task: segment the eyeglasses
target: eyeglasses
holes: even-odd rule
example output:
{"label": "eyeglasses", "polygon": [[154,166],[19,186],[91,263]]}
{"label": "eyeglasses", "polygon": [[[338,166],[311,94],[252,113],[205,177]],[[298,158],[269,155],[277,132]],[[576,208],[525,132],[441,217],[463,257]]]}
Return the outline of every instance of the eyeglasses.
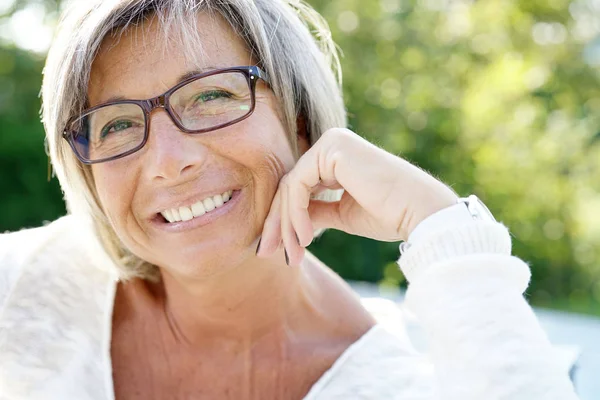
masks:
{"label": "eyeglasses", "polygon": [[149,135],[150,115],[154,108],[163,107],[175,125],[183,132],[191,134],[205,133],[232,125],[250,116],[254,112],[256,83],[259,78],[268,84],[269,80],[264,72],[256,66],[241,66],[215,70],[191,76],[157,97],[145,100],[124,100],[108,102],[85,110],[82,114],[69,120],[62,137],[67,140],[78,159],[85,164],[103,163],[127,156],[139,150],[146,144]]}

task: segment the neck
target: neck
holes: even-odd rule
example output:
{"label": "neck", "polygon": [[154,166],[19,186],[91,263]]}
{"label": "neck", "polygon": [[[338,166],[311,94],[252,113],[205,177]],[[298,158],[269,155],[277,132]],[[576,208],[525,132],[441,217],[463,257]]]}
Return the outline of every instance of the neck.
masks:
{"label": "neck", "polygon": [[210,278],[197,280],[173,275],[167,271],[162,271],[162,286],[159,292],[163,299],[168,320],[177,339],[190,345],[208,343],[221,339],[249,342],[254,342],[266,334],[290,328],[291,316],[306,315],[301,311],[310,309],[310,298],[308,280],[300,267],[291,268],[281,262],[283,255],[277,254],[271,259],[253,257],[243,264],[226,272]]}

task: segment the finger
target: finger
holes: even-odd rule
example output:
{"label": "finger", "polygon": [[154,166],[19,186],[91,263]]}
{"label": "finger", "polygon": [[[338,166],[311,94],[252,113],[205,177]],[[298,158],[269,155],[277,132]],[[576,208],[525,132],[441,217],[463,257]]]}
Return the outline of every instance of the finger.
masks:
{"label": "finger", "polygon": [[316,230],[332,228],[343,231],[347,231],[347,227],[343,223],[340,217],[340,201],[331,202],[318,200],[311,200],[308,209],[308,213],[312,222],[313,228]]}
{"label": "finger", "polygon": [[312,241],[314,233],[313,225],[308,212],[308,208],[311,198],[311,194],[315,192],[321,192],[325,189],[338,185],[334,180],[325,183],[321,181],[318,158],[318,148],[315,147],[308,150],[298,161],[291,172],[290,172],[286,181],[288,188],[288,209],[293,230],[296,233],[298,245],[302,247],[308,246]]}
{"label": "finger", "polygon": [[276,192],[271,205],[270,210],[266,218],[264,223],[260,241],[260,245],[256,254],[260,257],[267,257],[273,254],[278,248],[281,242],[281,197],[279,189]]}
{"label": "finger", "polygon": [[318,193],[327,190],[336,190],[343,189],[343,187],[336,181],[337,182],[332,182],[328,184],[326,182],[320,181],[320,183],[315,187],[312,190],[313,193]]}
{"label": "finger", "polygon": [[281,197],[281,233],[287,257],[286,261],[290,266],[299,264],[304,255],[304,248],[299,245],[296,233],[293,226],[290,214],[290,180],[289,176],[285,176],[280,183]]}
{"label": "finger", "polygon": [[308,246],[312,241],[314,233],[313,225],[309,215],[308,210],[311,194],[311,188],[305,186],[300,182],[290,182],[288,189],[288,210],[293,230],[297,237],[298,246],[304,247]]}

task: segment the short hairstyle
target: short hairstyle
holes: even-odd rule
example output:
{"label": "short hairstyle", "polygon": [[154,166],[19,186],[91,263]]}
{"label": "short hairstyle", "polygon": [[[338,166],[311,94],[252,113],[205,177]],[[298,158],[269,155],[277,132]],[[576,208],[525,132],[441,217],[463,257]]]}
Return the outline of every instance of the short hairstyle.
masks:
{"label": "short hairstyle", "polygon": [[[296,156],[299,152],[295,141],[299,121],[303,122],[311,145],[329,128],[346,126],[346,115],[341,92],[341,71],[337,49],[326,22],[315,10],[301,0],[87,0],[72,2],[63,15],[46,61],[42,89],[42,119],[45,129],[50,158],[64,194],[68,212],[90,218],[101,244],[116,264],[121,279],[139,278],[156,280],[159,276],[157,267],[142,260],[127,250],[118,238],[104,212],[97,195],[90,166],[80,163],[62,136],[68,119],[78,114],[88,105],[87,92],[92,64],[105,38],[121,36],[128,28],[138,26],[152,16],[160,23],[163,41],[179,40],[185,43],[185,56],[195,61],[203,49],[196,20],[197,12],[206,12],[221,16],[241,38],[258,64],[269,76],[272,89],[281,109],[285,129]],[[318,198],[333,200],[340,194],[331,192]]]}

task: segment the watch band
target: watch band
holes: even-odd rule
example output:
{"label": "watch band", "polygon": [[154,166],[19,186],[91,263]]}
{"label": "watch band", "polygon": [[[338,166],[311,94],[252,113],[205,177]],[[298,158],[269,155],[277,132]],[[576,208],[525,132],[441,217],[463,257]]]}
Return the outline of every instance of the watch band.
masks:
{"label": "watch band", "polygon": [[[446,228],[449,226],[459,226],[464,222],[468,221],[469,219],[493,222],[497,222],[492,214],[482,201],[476,195],[471,195],[467,197],[458,199],[456,204],[448,207],[437,212],[428,217],[419,224],[417,226],[405,241],[401,243],[399,248],[401,256],[409,248],[416,238],[418,242],[420,237],[429,232]],[[464,208],[458,208],[460,204],[464,204]]]}

